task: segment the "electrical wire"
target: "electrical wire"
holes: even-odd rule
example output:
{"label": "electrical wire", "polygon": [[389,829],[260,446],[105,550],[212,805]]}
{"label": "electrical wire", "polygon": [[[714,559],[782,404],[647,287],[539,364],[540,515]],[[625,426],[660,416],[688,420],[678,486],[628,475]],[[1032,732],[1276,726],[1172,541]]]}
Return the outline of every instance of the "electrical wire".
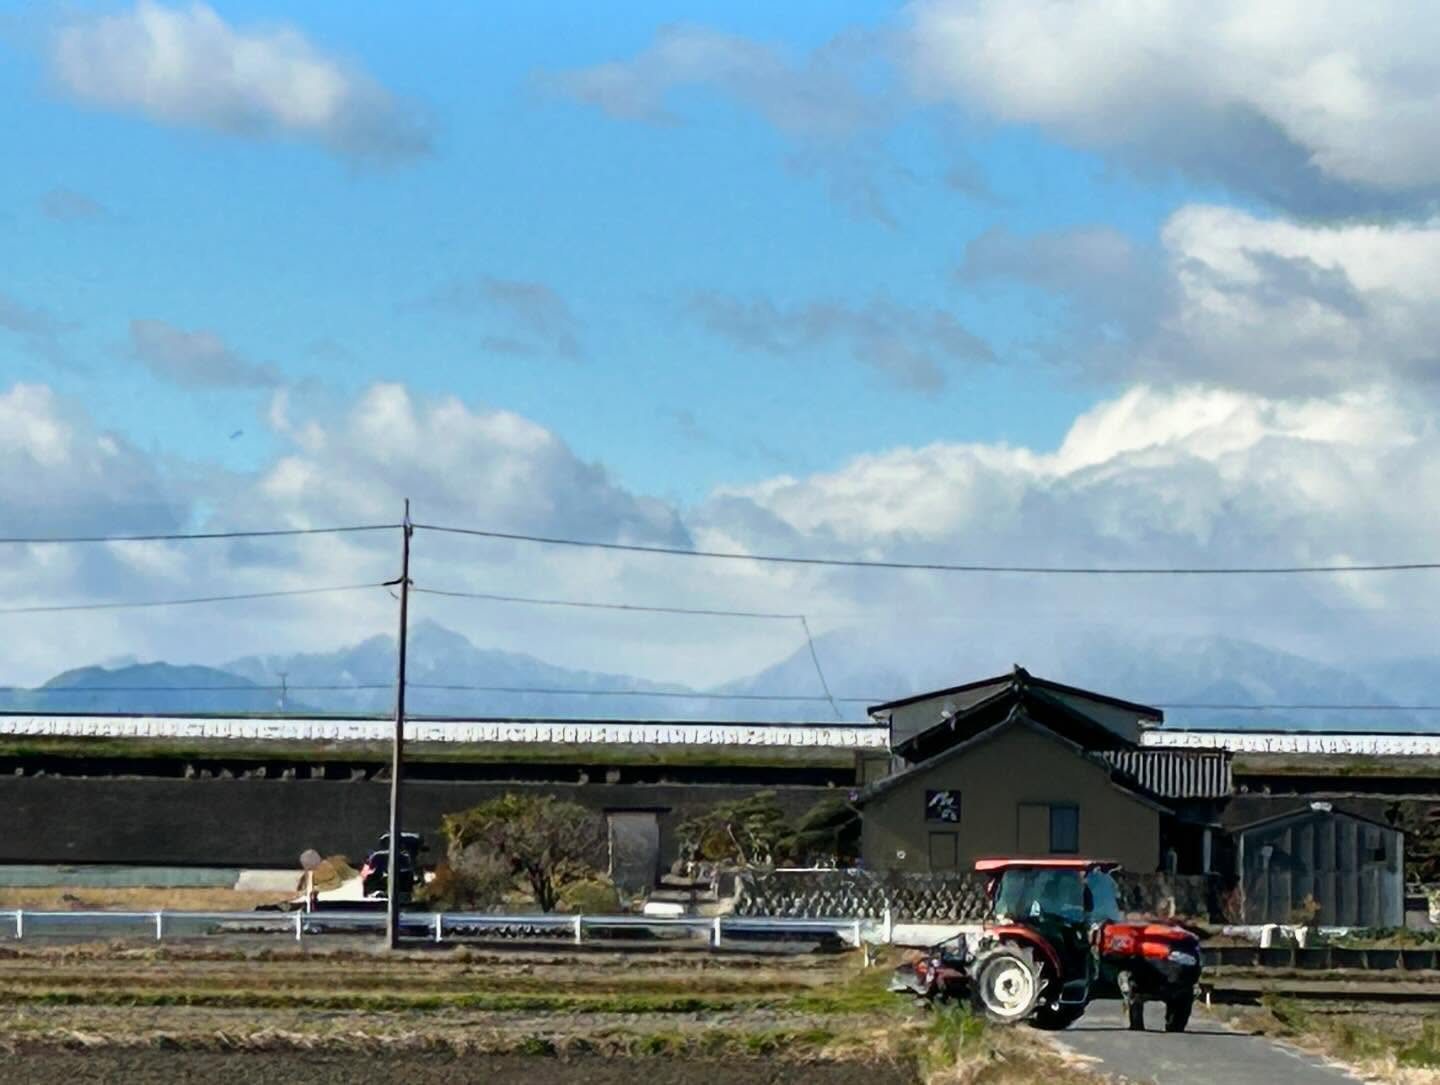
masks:
{"label": "electrical wire", "polygon": [[1330,704],[1308,703],[1273,704],[1207,703],[1171,703],[1154,705],[1153,707],[1169,710],[1193,709],[1235,711],[1352,711],[1359,712],[1382,711],[1440,711],[1440,705],[1431,704],[1409,705],[1381,704]]}
{"label": "electrical wire", "polygon": [[149,685],[83,686],[52,686],[34,687],[0,686],[0,693],[45,695],[62,694],[93,694],[119,692],[130,693],[144,692],[148,693],[245,692],[296,692],[371,690],[393,690],[394,683],[363,683],[359,684],[252,685],[236,684],[171,686]]}
{"label": "electrical wire", "polygon": [[[847,696],[757,693],[724,693],[712,691],[673,691],[514,686],[449,683],[408,682],[406,688],[431,691],[480,692],[536,695],[669,698],[715,701],[833,702],[839,704],[880,704],[894,698],[883,696],[859,697]],[[387,691],[395,689],[393,681],[383,683],[254,685],[234,684],[166,686],[155,685],[0,687],[0,693],[49,695],[68,694],[244,692],[316,692]],[[1440,712],[1440,704],[1292,703],[1259,704],[1186,702],[1162,703],[1151,706],[1168,711],[1188,709],[1263,712],[1267,711]]]}
{"label": "electrical wire", "polygon": [[423,588],[415,587],[414,592],[439,596],[546,606],[715,617],[732,617],[756,619],[776,619],[797,621],[803,630],[809,655],[824,694],[823,699],[828,701],[837,719],[844,718],[832,695],[815,647],[814,638],[805,615],[799,614],[672,607],[541,598],[497,594]]}
{"label": "electrical wire", "polygon": [[0,544],[9,545],[72,544],[165,541],[186,541],[285,537],[373,532],[400,528],[401,524],[366,524],[316,528],[306,528],[136,534],[130,535],[0,537]]}
{"label": "electrical wire", "polygon": [[798,614],[629,604],[521,596],[417,587],[411,587],[412,593],[446,597],[554,607],[592,609],[700,616],[803,621],[805,616]]}
{"label": "electrical wire", "polygon": [[1139,576],[1164,575],[1264,575],[1327,574],[1440,570],[1440,562],[1426,562],[1296,566],[1134,567],[1050,566],[890,561],[756,554],[598,541],[417,523],[416,530],[536,544],[684,557],[825,567],[916,571],[1044,575],[1116,575]]}
{"label": "electrical wire", "polygon": [[538,687],[502,686],[407,682],[407,689],[483,692],[538,695],[673,698],[678,699],[750,701],[805,702],[836,701],[843,703],[866,704],[879,703],[869,698],[845,697],[835,698],[828,695],[761,694],[757,693],[746,694],[693,691],[672,691]]}
{"label": "electrical wire", "polygon": [[317,587],[161,600],[125,601],[42,605],[0,608],[0,615],[17,615],[64,612],[154,608],[323,594],[358,591],[383,586],[379,583],[358,584]]}

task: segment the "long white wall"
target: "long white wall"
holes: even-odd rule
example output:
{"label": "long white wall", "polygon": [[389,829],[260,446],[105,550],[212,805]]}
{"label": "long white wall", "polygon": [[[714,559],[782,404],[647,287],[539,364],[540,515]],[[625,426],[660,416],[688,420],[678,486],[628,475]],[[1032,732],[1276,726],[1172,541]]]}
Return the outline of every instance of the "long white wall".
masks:
{"label": "long white wall", "polygon": [[[842,725],[538,720],[412,720],[405,723],[407,741],[457,743],[607,744],[786,747],[857,749],[886,749],[888,729],[877,725]],[[394,725],[386,720],[364,719],[0,714],[0,735],[46,737],[179,738],[217,740],[383,742],[390,738]]]}

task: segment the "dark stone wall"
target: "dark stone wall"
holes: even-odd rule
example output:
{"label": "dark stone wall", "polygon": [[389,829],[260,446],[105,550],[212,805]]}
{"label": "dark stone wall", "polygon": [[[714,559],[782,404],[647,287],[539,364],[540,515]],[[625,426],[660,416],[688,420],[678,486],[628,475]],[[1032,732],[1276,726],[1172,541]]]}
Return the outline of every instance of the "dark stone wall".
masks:
{"label": "dark stone wall", "polygon": [[[0,863],[112,863],[278,867],[294,867],[304,849],[345,855],[358,865],[387,828],[389,783],[376,780],[199,779],[12,777],[0,780]],[[677,855],[676,829],[683,820],[709,805],[772,789],[789,814],[797,817],[831,789],[796,785],[765,788],[739,785],[680,784],[469,782],[417,780],[406,784],[404,828],[426,834],[432,860],[444,853],[438,832],[442,816],[510,792],[536,791],[571,800],[601,813],[613,809],[651,809],[659,813],[661,865],[667,868]]]}

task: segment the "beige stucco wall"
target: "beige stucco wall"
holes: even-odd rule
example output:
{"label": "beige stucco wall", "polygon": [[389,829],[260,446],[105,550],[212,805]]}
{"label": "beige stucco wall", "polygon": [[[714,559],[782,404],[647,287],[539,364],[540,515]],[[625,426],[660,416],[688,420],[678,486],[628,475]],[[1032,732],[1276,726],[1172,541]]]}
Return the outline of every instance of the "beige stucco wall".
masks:
{"label": "beige stucco wall", "polygon": [[[1015,723],[927,770],[922,770],[865,805],[862,816],[862,855],[867,868],[928,872],[929,832],[947,830],[949,826],[925,821],[925,791],[949,789],[961,791],[961,822],[958,828],[959,870],[968,869],[977,858],[1018,854],[1018,807],[1025,803],[1073,803],[1079,807],[1079,854],[1084,857],[1116,859],[1131,871],[1148,872],[1157,869],[1159,857],[1159,812],[1154,808],[1113,786],[1106,770],[1041,728]],[[903,861],[896,858],[898,850],[906,852]]]}

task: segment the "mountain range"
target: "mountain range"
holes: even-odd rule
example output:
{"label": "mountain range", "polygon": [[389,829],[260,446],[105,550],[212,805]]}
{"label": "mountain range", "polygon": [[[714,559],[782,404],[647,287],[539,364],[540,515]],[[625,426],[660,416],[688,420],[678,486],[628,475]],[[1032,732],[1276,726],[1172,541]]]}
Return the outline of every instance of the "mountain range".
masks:
{"label": "mountain range", "polygon": [[[867,704],[1001,673],[1017,662],[1038,675],[1163,708],[1171,725],[1396,730],[1440,730],[1440,713],[1409,710],[1405,706],[1440,704],[1440,664],[1421,658],[1366,665],[1363,674],[1238,639],[1215,636],[1131,639],[1109,633],[1037,643],[1028,659],[1002,659],[999,647],[976,643],[917,644],[889,630],[849,629],[818,636],[814,647],[837,705],[829,705],[808,647],[749,677],[707,690],[649,681],[632,676],[559,667],[526,654],[479,648],[462,635],[430,621],[411,629],[406,707],[416,715],[789,721],[864,720]],[[0,690],[0,710],[41,712],[386,713],[394,706],[395,648],[393,637],[377,636],[331,652],[242,657],[218,667],[132,662],[67,670],[34,690]],[[1265,708],[1273,706],[1387,706],[1369,709]]]}

